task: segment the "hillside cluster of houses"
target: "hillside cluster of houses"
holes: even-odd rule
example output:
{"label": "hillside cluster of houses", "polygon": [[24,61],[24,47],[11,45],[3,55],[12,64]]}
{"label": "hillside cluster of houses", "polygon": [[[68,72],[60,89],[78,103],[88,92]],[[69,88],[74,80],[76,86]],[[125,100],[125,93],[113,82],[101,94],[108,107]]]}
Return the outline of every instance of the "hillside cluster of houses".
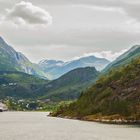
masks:
{"label": "hillside cluster of houses", "polygon": [[10,86],[16,86],[18,84],[16,83],[9,83],[7,84],[2,84],[3,87]]}

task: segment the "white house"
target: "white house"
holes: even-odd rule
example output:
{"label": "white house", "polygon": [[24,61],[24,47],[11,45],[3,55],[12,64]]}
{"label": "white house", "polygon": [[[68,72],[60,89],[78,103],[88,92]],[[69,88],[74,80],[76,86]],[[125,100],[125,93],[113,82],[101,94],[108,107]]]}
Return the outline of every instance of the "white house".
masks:
{"label": "white house", "polygon": [[7,110],[7,106],[1,102],[0,103],[0,110],[5,111]]}

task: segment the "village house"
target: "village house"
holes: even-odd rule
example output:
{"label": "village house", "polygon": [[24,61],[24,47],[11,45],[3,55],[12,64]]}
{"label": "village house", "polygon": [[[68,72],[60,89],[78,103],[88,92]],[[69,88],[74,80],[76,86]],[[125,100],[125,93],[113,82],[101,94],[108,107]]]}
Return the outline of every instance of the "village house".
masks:
{"label": "village house", "polygon": [[5,111],[7,111],[7,106],[1,102],[0,103],[0,112]]}

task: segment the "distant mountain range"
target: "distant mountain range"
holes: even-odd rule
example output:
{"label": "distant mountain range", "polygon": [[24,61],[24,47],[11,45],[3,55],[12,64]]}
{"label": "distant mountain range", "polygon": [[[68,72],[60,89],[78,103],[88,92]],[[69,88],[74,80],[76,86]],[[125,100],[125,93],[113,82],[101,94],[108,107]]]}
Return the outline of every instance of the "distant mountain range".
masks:
{"label": "distant mountain range", "polygon": [[[49,83],[45,85],[45,87],[40,90],[42,90],[41,93],[45,92],[44,96],[41,98],[48,98],[52,100],[69,100],[73,99],[78,98],[81,92],[82,91],[83,91],[88,87],[96,82],[96,80],[98,80],[102,74],[106,77],[106,75],[104,72],[114,71],[119,68],[123,66],[129,65],[131,62],[132,61],[137,58],[140,57],[140,45],[139,47],[138,45],[133,47],[126,52],[120,56],[115,60],[108,65],[104,70],[106,70],[107,71],[98,72],[94,67],[78,68],[71,71],[65,74],[59,78],[50,82]],[[61,61],[56,61],[50,60],[52,61],[47,61],[51,71],[51,65],[53,68],[53,65],[63,65],[63,62]],[[85,59],[87,60],[87,56]],[[81,59],[83,60],[82,57]],[[94,58],[93,56],[92,58]]]}
{"label": "distant mountain range", "polygon": [[0,37],[0,70],[9,71],[18,71],[25,72],[25,73],[33,75],[38,76],[41,78],[47,78],[51,80],[56,79],[70,71],[77,68],[86,67],[94,67],[98,70],[100,71],[101,70],[107,65],[110,63],[107,59],[102,58],[98,58],[94,56],[83,57],[76,60],[66,62],[53,60],[41,60],[39,64],[35,64],[33,63],[26,57],[21,53],[14,50],[11,46],[6,43],[2,37]]}
{"label": "distant mountain range", "polygon": [[42,69],[47,75],[49,79],[56,79],[68,72],[74,69],[88,67],[94,67],[99,71],[100,71],[111,62],[104,58],[100,58],[93,56],[88,56],[86,57],[82,57],[78,59],[66,62],[53,60],[46,60],[40,61],[39,65]]}

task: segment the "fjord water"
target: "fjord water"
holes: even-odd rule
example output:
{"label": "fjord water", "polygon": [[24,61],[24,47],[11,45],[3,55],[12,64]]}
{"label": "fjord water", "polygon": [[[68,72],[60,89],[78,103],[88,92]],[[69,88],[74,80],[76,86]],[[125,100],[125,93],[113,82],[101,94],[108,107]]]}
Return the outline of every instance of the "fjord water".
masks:
{"label": "fjord water", "polygon": [[117,125],[99,124],[101,123],[88,122],[75,120],[71,120],[58,118],[47,117],[47,113],[43,112],[2,112],[4,113],[0,113],[0,140],[140,140],[140,128],[137,126]]}

